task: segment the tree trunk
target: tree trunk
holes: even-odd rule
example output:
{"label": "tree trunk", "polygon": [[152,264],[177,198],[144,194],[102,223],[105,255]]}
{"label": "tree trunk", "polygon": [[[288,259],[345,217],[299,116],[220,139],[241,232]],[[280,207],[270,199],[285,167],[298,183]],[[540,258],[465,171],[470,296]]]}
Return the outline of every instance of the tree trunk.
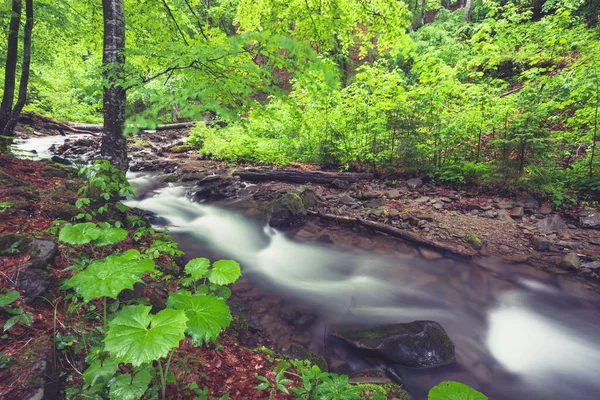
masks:
{"label": "tree trunk", "polygon": [[464,21],[468,23],[471,22],[472,18],[473,4],[473,0],[466,0],[465,10]]}
{"label": "tree trunk", "polygon": [[124,130],[126,103],[126,91],[117,80],[123,77],[125,58],[124,52],[125,42],[125,25],[123,0],[103,0],[104,36],[104,42],[103,63],[105,74],[104,101],[104,132],[100,149],[102,157],[106,158],[114,166],[125,172],[128,168],[126,140],[124,136]]}
{"label": "tree trunk", "polygon": [[422,0],[421,7],[421,26],[424,26],[425,24],[426,5],[426,0]]}
{"label": "tree trunk", "polygon": [[21,0],[12,0],[12,11],[9,25],[8,40],[7,55],[5,69],[5,76],[3,97],[0,107],[0,132],[3,132],[11,117],[14,98],[16,71],[18,55],[18,40],[22,5]]}
{"label": "tree trunk", "polygon": [[12,111],[10,119],[4,130],[3,135],[5,136],[12,137],[19,118],[27,99],[27,92],[30,73],[32,32],[34,20],[33,4],[33,0],[26,0],[26,20],[24,37],[22,71],[21,73],[19,90],[17,102]]}

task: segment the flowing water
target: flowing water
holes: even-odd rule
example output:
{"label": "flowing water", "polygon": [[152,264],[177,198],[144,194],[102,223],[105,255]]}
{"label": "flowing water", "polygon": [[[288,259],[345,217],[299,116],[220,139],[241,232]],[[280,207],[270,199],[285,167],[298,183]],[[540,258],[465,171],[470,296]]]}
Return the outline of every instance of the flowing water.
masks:
{"label": "flowing water", "polygon": [[[443,380],[457,380],[473,386],[493,399],[532,400],[600,399],[600,296],[568,277],[548,274],[526,265],[506,264],[490,259],[479,259],[469,263],[448,259],[424,260],[413,248],[391,238],[327,226],[317,228],[328,229],[340,244],[330,247],[291,238],[234,209],[190,202],[185,194],[188,188],[171,184],[166,187],[151,174],[130,174],[131,182],[137,187],[139,198],[127,201],[129,205],[154,212],[169,229],[188,257],[232,258],[242,265],[243,279],[233,287],[235,295],[250,303],[252,313],[257,314],[261,324],[279,347],[297,343],[325,354],[332,365],[346,364],[354,370],[376,365],[402,381],[414,399],[425,399],[428,389]],[[337,328],[349,325],[409,322],[424,319],[435,320],[445,327],[456,346],[457,364],[433,369],[415,369],[379,364],[374,360],[362,359],[329,334]]]}

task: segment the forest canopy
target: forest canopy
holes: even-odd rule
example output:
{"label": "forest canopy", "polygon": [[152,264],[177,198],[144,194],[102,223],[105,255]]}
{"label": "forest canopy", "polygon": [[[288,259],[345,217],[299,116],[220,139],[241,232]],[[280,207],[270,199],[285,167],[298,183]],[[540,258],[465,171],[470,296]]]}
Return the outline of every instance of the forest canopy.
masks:
{"label": "forest canopy", "polygon": [[[425,171],[442,182],[463,183],[474,180],[540,188],[556,194],[569,190],[598,190],[596,146],[600,97],[598,0],[505,0],[413,1],[219,0],[173,0],[153,1],[125,0],[125,69],[118,82],[127,89],[127,129],[183,120],[203,121],[192,130],[189,140],[203,155],[228,161],[284,164],[294,161],[329,163],[347,169],[357,164]],[[102,8],[98,2],[87,0],[35,1],[36,12],[29,94],[25,109],[59,119],[82,122],[101,122],[103,105]],[[0,11],[3,25],[7,27],[11,12],[6,1]],[[7,59],[4,47],[0,57]]]}

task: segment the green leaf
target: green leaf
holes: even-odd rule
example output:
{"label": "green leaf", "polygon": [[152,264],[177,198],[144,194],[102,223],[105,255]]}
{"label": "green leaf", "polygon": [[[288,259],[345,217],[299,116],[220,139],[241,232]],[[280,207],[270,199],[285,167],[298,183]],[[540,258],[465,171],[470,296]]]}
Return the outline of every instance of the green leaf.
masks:
{"label": "green leaf", "polygon": [[7,320],[4,326],[4,332],[8,331],[11,328],[18,323],[21,317],[21,315],[15,315]]}
{"label": "green leaf", "polygon": [[205,295],[201,294],[192,295],[187,291],[182,290],[169,296],[167,303],[169,307],[184,311],[188,319],[187,328],[187,332],[196,342],[215,340],[223,329],[227,328],[231,322],[232,318],[229,308],[224,300],[210,294]]}
{"label": "green leaf", "polygon": [[428,400],[489,400],[486,396],[464,384],[458,382],[444,381],[431,389],[428,395]]}
{"label": "green leaf", "polygon": [[118,369],[118,362],[109,358],[103,361],[99,359],[92,363],[86,370],[83,374],[83,378],[86,384],[90,386],[94,386],[98,385],[105,386],[112,377]]}
{"label": "green leaf", "polygon": [[236,261],[230,260],[219,260],[214,263],[212,269],[208,272],[208,277],[212,283],[222,285],[226,285],[234,283],[241,275],[240,265]]}
{"label": "green leaf", "polygon": [[186,327],[187,318],[184,311],[169,309],[165,309],[155,315],[149,314],[152,306],[127,306],[110,322],[108,331],[105,341],[105,350],[110,352],[112,358],[136,366],[166,357],[171,350],[178,347],[180,341],[185,338],[184,334]]}
{"label": "green leaf", "polygon": [[146,391],[152,379],[150,372],[146,368],[136,373],[132,381],[130,374],[123,374],[119,375],[111,386],[109,395],[111,400],[137,400],[141,398]]}
{"label": "green leaf", "polygon": [[0,296],[0,307],[4,307],[12,303],[20,297],[20,293],[17,291],[11,291],[5,294],[1,295]]}
{"label": "green leaf", "polygon": [[154,271],[155,265],[153,261],[148,259],[144,260],[139,259],[140,253],[136,250],[130,250],[120,255],[112,255],[102,260],[91,263],[85,270],[75,275],[66,282],[65,286],[76,289],[79,295],[87,302],[99,297],[109,297],[115,299],[122,290],[127,289],[132,289],[134,284],[142,281],[141,277],[144,273]]}
{"label": "green leaf", "polygon": [[120,228],[104,228],[100,230],[100,235],[92,242],[99,246],[103,246],[118,243],[122,241],[128,234],[127,230]]}
{"label": "green leaf", "polygon": [[185,272],[191,275],[192,279],[196,281],[206,277],[210,264],[209,259],[205,258],[196,258],[191,260],[186,264],[185,268]]}
{"label": "green leaf", "polygon": [[74,225],[68,224],[63,227],[60,232],[59,236],[59,240],[67,243],[76,245],[89,243],[93,240],[99,238],[101,229],[97,228],[96,224],[89,222],[91,223],[82,223]]}

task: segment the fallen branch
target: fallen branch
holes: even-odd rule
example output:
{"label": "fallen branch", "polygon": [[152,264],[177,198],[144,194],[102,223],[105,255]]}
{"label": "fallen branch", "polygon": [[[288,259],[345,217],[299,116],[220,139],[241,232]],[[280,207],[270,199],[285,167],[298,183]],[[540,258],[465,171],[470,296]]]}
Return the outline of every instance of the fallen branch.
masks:
{"label": "fallen branch", "polygon": [[247,169],[234,171],[234,174],[245,180],[254,181],[278,181],[298,183],[333,184],[335,180],[345,181],[349,183],[355,182],[361,180],[371,180],[375,178],[372,174],[364,173],[337,173],[315,172],[310,172],[290,170],[274,169],[258,169],[251,168]]}
{"label": "fallen branch", "polygon": [[473,250],[467,249],[460,247],[452,246],[426,239],[405,230],[400,229],[381,223],[366,220],[356,217],[352,217],[340,216],[311,211],[308,211],[308,215],[328,221],[344,224],[351,224],[366,227],[415,244],[426,247],[454,256],[462,258],[470,259],[477,253]]}

